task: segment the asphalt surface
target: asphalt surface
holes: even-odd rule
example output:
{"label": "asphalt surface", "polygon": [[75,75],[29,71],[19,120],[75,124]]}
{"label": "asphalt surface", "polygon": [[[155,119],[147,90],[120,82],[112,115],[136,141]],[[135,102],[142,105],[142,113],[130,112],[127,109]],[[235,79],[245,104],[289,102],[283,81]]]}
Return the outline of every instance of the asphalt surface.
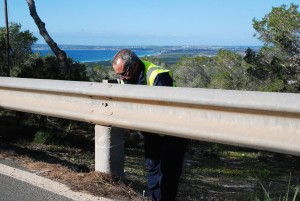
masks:
{"label": "asphalt surface", "polygon": [[0,179],[1,183],[0,190],[0,201],[53,201],[72,201],[72,199],[69,199],[65,197],[59,195],[34,186],[30,184],[13,178],[5,175],[0,174]]}
{"label": "asphalt surface", "polygon": [[[43,189],[35,186],[23,181],[1,174],[1,169],[0,172],[0,201],[49,201],[71,201],[73,200],[62,196]],[[0,164],[4,164],[8,166],[22,170],[25,170],[18,162],[10,160],[0,160]]]}
{"label": "asphalt surface", "polygon": [[54,181],[45,178],[32,173],[23,168],[17,161],[11,160],[0,159],[0,201],[73,201],[112,201],[114,200],[101,197],[97,197],[83,193],[78,192],[74,192],[64,185]]}

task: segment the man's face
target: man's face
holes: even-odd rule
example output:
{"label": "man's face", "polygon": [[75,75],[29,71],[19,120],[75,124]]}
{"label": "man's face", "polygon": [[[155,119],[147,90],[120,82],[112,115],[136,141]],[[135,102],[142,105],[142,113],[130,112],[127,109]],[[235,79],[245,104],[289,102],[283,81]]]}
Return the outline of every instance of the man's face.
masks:
{"label": "man's face", "polygon": [[125,83],[131,83],[133,84],[137,82],[137,78],[136,73],[137,75],[136,69],[136,65],[128,66],[126,66],[124,61],[120,58],[114,63],[113,64],[113,68],[115,72],[121,80],[125,81]]}

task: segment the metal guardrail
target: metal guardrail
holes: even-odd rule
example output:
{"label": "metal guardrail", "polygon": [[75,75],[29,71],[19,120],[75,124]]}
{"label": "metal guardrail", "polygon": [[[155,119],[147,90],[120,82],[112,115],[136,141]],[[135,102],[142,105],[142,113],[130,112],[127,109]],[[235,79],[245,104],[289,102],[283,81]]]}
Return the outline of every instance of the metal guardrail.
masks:
{"label": "metal guardrail", "polygon": [[300,94],[282,93],[273,93],[242,91],[221,90],[172,87],[154,87],[131,85],[119,85],[115,84],[51,80],[12,78],[0,77],[0,107],[13,110],[45,115],[88,122],[98,125],[113,126],[117,127],[183,137],[193,139],[232,145],[266,150],[300,156]]}

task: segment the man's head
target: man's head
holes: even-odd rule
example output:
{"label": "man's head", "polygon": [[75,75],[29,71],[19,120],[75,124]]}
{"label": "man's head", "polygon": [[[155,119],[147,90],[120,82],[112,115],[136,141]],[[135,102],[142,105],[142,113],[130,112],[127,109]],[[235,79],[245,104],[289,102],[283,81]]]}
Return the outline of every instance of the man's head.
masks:
{"label": "man's head", "polygon": [[142,62],[137,56],[135,53],[130,50],[126,49],[124,49],[117,52],[112,61],[113,68],[115,72],[119,77],[120,79],[128,82],[129,83],[135,84],[138,80],[140,71],[140,66]]}

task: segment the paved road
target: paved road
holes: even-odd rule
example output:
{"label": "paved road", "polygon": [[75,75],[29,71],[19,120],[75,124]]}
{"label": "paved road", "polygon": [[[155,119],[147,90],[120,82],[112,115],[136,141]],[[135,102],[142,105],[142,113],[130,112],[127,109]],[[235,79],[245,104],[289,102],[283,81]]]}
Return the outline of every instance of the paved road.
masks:
{"label": "paved road", "polygon": [[84,193],[76,192],[72,191],[66,186],[57,182],[45,178],[24,170],[17,162],[10,160],[6,160],[0,159],[0,201],[73,201],[71,200],[80,201],[113,201],[113,200],[101,197],[97,197]]}
{"label": "paved road", "polygon": [[67,198],[43,189],[32,185],[27,183],[13,178],[2,174],[0,174],[0,182],[1,180],[0,189],[0,201],[53,201],[71,201],[73,200]]}

